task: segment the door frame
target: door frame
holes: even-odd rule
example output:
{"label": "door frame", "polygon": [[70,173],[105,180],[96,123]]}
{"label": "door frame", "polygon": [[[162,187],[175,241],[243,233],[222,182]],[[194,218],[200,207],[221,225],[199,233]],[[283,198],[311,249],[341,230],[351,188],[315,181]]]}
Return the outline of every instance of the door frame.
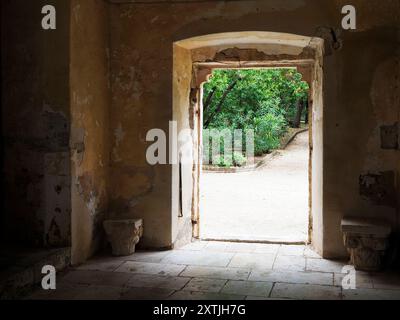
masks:
{"label": "door frame", "polygon": [[[314,60],[295,60],[291,61],[287,61],[251,62],[244,63],[240,62],[223,63],[219,62],[207,62],[193,63],[192,79],[203,79],[204,81],[196,84],[195,92],[192,92],[190,102],[195,112],[191,113],[194,117],[193,121],[198,124],[196,132],[198,141],[196,154],[197,160],[193,170],[193,175],[197,178],[193,182],[192,211],[192,238],[200,239],[201,200],[202,155],[203,151],[202,131],[203,127],[203,87],[212,75],[212,72],[217,69],[266,69],[289,68],[295,68],[303,77],[303,81],[307,82],[309,86],[309,143],[308,180],[309,189],[308,196],[309,209],[308,210],[308,230],[307,243],[311,245],[312,239],[312,227],[313,223],[312,210],[312,163],[313,137],[312,133],[313,115],[313,106],[312,93],[313,91],[312,72]],[[274,241],[258,241],[268,243]],[[192,101],[196,101],[195,105]]]}

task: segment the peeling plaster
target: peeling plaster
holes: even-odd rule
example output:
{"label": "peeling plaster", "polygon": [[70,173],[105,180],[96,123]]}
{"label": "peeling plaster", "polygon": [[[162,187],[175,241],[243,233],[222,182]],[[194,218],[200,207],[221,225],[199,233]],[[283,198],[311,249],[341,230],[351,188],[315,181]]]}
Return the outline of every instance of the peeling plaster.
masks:
{"label": "peeling plaster", "polygon": [[123,130],[122,125],[120,122],[118,126],[115,130],[114,133],[116,140],[115,142],[118,147],[123,139],[124,139],[125,135],[124,131]]}
{"label": "peeling plaster", "polygon": [[384,172],[368,173],[361,175],[359,179],[360,189],[360,195],[364,198],[370,201],[376,205],[386,206],[394,208],[397,204],[396,197],[395,180],[395,176],[394,171],[386,171]]}
{"label": "peeling plaster", "polygon": [[123,140],[125,136],[125,134],[123,130],[122,125],[120,122],[119,124],[115,130],[114,131],[115,141],[115,145],[113,149],[113,159],[115,162],[119,162],[123,160],[122,159],[119,155],[118,148]]}

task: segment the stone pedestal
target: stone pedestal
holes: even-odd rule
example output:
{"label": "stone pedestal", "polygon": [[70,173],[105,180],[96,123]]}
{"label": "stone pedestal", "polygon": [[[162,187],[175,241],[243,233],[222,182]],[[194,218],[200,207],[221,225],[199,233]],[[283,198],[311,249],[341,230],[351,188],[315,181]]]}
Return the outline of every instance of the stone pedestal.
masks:
{"label": "stone pedestal", "polygon": [[143,223],[142,219],[127,219],[123,220],[108,220],[104,221],[103,225],[108,239],[112,247],[112,251],[113,255],[118,256],[125,256],[133,254],[135,251],[135,247],[143,233]]}
{"label": "stone pedestal", "polygon": [[388,236],[390,235],[391,229],[389,225],[378,220],[361,218],[344,218],[341,223],[341,227],[343,234],[344,244],[350,254],[351,259],[351,263],[355,266],[356,270],[373,271],[378,271],[381,267],[381,260],[386,250]]}

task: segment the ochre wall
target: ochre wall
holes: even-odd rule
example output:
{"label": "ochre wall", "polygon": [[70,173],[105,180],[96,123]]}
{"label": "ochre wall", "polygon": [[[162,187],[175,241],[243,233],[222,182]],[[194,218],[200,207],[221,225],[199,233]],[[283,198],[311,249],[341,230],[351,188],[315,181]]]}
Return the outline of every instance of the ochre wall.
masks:
{"label": "ochre wall", "polygon": [[106,2],[97,0],[71,0],[71,58],[70,63],[71,135],[70,143],[71,149],[71,191],[72,213],[72,263],[76,264],[84,261],[99,249],[103,236],[103,228],[102,223],[107,213],[108,203],[109,141],[109,108],[110,100],[109,67],[108,58],[109,54],[108,9]]}
{"label": "ochre wall", "polygon": [[[293,33],[308,36],[323,36],[328,46],[324,60],[324,180],[323,184],[324,214],[324,256],[329,257],[345,255],[340,229],[340,220],[345,215],[385,217],[395,225],[396,218],[396,206],[391,199],[372,199],[361,192],[360,177],[370,172],[391,171],[398,173],[399,150],[383,150],[380,145],[380,126],[399,122],[399,101],[398,90],[381,90],[386,87],[398,86],[399,32],[399,17],[392,12],[399,12],[398,2],[367,1],[352,1],[357,8],[358,29],[354,31],[343,31],[335,33],[339,41],[343,41],[341,50],[333,50],[330,46],[333,40],[330,30],[318,28],[327,26],[341,30],[341,9],[345,2],[299,1],[260,1],[169,3],[145,4],[123,3],[111,6],[111,65],[113,94],[110,129],[115,138],[111,146],[112,152],[110,175],[116,179],[111,185],[111,209],[115,214],[143,217],[145,221],[145,243],[151,246],[170,246],[171,230],[162,224],[171,219],[171,170],[169,166],[150,167],[144,159],[147,145],[144,138],[150,128],[168,129],[168,122],[172,117],[172,45],[174,41],[210,33],[253,30]],[[133,190],[122,193],[118,183],[122,176],[125,185],[130,185]],[[392,189],[390,183],[383,188]]]}

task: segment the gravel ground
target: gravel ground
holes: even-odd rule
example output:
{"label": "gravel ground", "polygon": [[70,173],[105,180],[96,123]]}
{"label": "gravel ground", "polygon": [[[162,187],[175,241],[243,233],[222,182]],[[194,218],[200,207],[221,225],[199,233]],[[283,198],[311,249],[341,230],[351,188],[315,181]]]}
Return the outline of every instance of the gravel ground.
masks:
{"label": "gravel ground", "polygon": [[239,173],[213,173],[203,172],[201,186],[202,193],[201,198],[200,230],[202,239],[245,240],[261,240],[283,242],[298,242],[307,240],[308,220],[309,211],[308,206],[309,193],[308,188],[308,131],[299,134],[288,146],[285,150],[279,150],[279,154],[269,161],[267,165],[255,171]]}

